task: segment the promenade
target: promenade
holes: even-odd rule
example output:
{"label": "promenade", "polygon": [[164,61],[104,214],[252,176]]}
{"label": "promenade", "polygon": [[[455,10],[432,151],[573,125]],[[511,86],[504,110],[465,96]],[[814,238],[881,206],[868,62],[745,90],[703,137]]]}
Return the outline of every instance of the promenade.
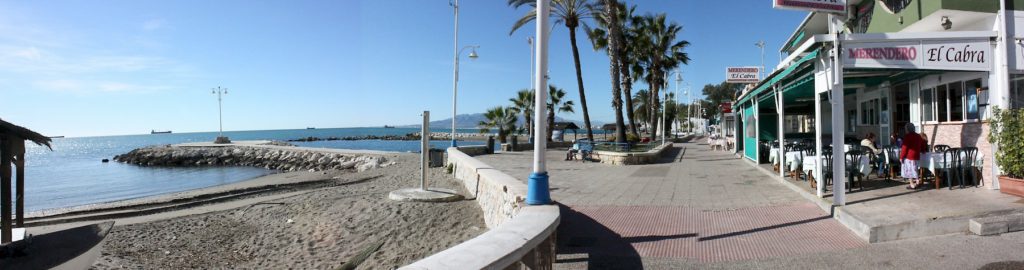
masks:
{"label": "promenade", "polygon": [[[791,190],[728,153],[711,151],[690,142],[675,148],[658,165],[616,166],[590,162],[564,161],[564,151],[548,151],[548,170],[551,177],[552,198],[562,206],[563,218],[558,237],[558,267],[573,269],[592,267],[635,268],[663,264],[686,265],[791,256],[806,253],[848,249],[868,245],[826,213]],[[531,168],[532,152],[505,152],[477,158],[518,178],[525,179]]]}

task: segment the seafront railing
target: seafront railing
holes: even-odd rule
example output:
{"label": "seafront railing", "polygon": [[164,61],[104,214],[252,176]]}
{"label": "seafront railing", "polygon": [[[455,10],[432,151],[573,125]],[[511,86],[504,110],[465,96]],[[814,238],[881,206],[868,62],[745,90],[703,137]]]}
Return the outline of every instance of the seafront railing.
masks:
{"label": "seafront railing", "polygon": [[468,155],[458,148],[448,148],[448,163],[456,179],[462,182],[470,194],[468,197],[475,200],[484,212],[485,223],[490,230],[461,244],[440,252],[401,268],[402,269],[506,269],[524,267],[531,269],[551,269],[555,258],[556,230],[560,221],[559,208],[555,205],[528,206],[524,202],[527,188],[525,183]]}

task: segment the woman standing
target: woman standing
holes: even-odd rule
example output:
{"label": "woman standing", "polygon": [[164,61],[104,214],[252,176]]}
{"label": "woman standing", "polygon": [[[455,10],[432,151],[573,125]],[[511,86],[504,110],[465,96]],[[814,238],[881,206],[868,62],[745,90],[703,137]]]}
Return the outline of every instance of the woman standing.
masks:
{"label": "woman standing", "polygon": [[918,173],[918,164],[922,150],[925,148],[925,140],[916,132],[915,127],[911,122],[906,125],[906,134],[903,139],[900,154],[902,177],[909,180],[909,185],[906,189],[916,189],[921,183],[920,177]]}

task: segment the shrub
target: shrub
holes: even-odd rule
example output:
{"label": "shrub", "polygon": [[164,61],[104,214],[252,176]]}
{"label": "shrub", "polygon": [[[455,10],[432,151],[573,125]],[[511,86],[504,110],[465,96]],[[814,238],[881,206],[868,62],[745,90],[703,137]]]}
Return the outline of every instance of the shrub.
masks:
{"label": "shrub", "polygon": [[993,116],[990,120],[990,131],[988,138],[990,142],[999,144],[998,150],[995,156],[1003,175],[1018,179],[1024,177],[1024,138],[1020,135],[1024,133],[1024,109],[1016,109],[1002,110],[998,108],[993,108]]}
{"label": "shrub", "polygon": [[626,137],[626,141],[631,143],[635,143],[640,141],[640,137],[637,135],[633,133],[629,133]]}

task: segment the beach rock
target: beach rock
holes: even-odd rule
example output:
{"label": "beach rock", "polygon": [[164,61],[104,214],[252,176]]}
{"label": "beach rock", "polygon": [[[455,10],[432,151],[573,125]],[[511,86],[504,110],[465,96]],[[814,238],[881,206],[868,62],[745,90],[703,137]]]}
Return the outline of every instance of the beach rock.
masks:
{"label": "beach rock", "polygon": [[291,150],[272,149],[260,147],[239,146],[219,147],[180,147],[158,146],[135,149],[127,153],[115,156],[115,161],[131,164],[147,166],[243,166],[256,167],[286,171],[298,171],[349,170],[362,171],[380,167],[388,162],[384,157],[367,154],[350,154],[326,153],[299,149]]}

